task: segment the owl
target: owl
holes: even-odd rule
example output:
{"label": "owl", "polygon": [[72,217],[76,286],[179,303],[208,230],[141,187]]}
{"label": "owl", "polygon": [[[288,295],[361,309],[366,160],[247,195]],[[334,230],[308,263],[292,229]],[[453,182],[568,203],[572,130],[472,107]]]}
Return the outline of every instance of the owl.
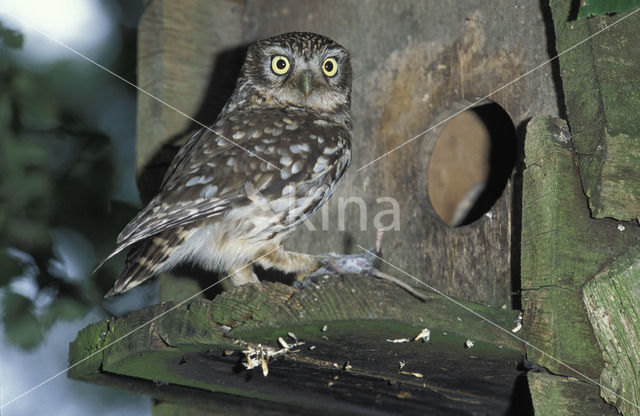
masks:
{"label": "owl", "polygon": [[176,154],[164,178],[159,192],[118,236],[116,249],[105,261],[129,247],[124,269],[107,296],[123,293],[160,272],[166,271],[180,263],[192,263],[204,269],[229,275],[234,286],[260,282],[253,270],[254,263],[266,269],[274,268],[286,273],[309,274],[324,264],[323,257],[287,251],[281,245],[287,237],[325,203],[341,180],[351,160],[351,70],[349,52],[331,39],[315,33],[291,32],[262,40],[250,46],[234,91],[213,125],[194,134]]}

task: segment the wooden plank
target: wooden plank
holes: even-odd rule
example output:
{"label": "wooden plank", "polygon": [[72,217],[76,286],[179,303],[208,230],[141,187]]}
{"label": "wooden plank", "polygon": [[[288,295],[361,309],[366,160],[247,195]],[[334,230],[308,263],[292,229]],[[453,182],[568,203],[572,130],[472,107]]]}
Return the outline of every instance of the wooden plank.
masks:
{"label": "wooden plank", "polygon": [[[636,224],[626,223],[626,232],[619,231],[617,221],[591,218],[578,174],[574,154],[571,148],[566,123],[560,120],[544,117],[536,117],[527,125],[527,138],[525,142],[525,170],[523,176],[522,264],[521,268],[526,340],[561,361],[594,378],[599,376],[604,363],[585,310],[581,294],[581,287],[614,258],[636,243],[640,233]],[[576,376],[570,370],[547,356],[528,348],[529,359],[550,369],[553,373]]]}
{"label": "wooden plank", "polygon": [[618,416],[616,410],[602,401],[597,394],[598,388],[593,384],[546,373],[530,372],[527,375],[529,388],[536,416],[556,416],[573,415],[596,416]]}
{"label": "wooden plank", "polygon": [[175,150],[167,145],[180,145],[199,125],[184,116],[180,111],[206,125],[212,124],[234,87],[243,52],[233,50],[241,46],[242,31],[241,16],[243,0],[218,0],[214,2],[198,0],[158,0],[148,3],[139,25],[138,50],[138,86],[154,97],[142,92],[138,93],[137,124],[137,139],[136,144],[138,181],[143,201],[149,200],[156,191]]}
{"label": "wooden plank", "polygon": [[[69,377],[102,383],[112,375],[164,387],[150,392],[148,386],[128,386],[158,399],[175,402],[173,386],[212,393],[210,399],[192,405],[215,410],[224,396],[233,397],[230,414],[242,414],[240,403],[246,398],[248,407],[259,409],[272,402],[281,411],[327,412],[366,414],[419,413],[428,409],[437,415],[450,411],[504,413],[509,406],[509,397],[519,373],[515,367],[521,358],[522,346],[514,338],[439,296],[428,294],[428,303],[420,302],[393,285],[361,276],[347,276],[343,278],[330,278],[300,291],[279,283],[245,286],[218,296],[212,301],[201,299],[185,304],[122,340],[70,371]],[[166,303],[141,310],[115,320],[96,323],[81,331],[71,347],[70,360],[76,362],[171,308],[176,303]],[[242,350],[248,342],[279,348],[277,339],[280,335],[290,341],[288,331],[307,343],[281,359],[269,361],[269,377],[263,377],[259,370],[241,371]],[[510,328],[514,323],[516,312],[463,303],[503,327]],[[414,338],[424,326],[432,329],[430,342],[389,343],[386,339]],[[464,345],[467,339],[473,339],[476,345],[468,350]],[[401,360],[405,362],[404,373],[399,369]],[[237,351],[232,354],[222,354],[226,350]]]}
{"label": "wooden plank", "polygon": [[583,287],[583,295],[588,314],[603,355],[605,365],[600,376],[600,382],[607,388],[599,390],[601,395],[608,403],[613,404],[625,416],[640,415],[640,371],[637,364],[640,363],[640,347],[638,343],[640,336],[640,259],[640,246],[636,246],[627,253],[609,265]]}
{"label": "wooden plank", "polygon": [[[636,14],[595,36],[591,40],[559,57],[564,95],[575,148],[579,156],[580,173],[592,214],[596,218],[615,218],[621,220],[632,220],[640,217],[640,169],[640,149],[637,144],[640,139],[640,120],[637,116],[637,110],[640,106],[640,70],[640,50],[635,42],[640,36],[640,15]],[[624,15],[604,16],[581,20],[570,17],[572,3],[562,0],[551,0],[558,53],[562,52],[590,37],[619,19]]]}

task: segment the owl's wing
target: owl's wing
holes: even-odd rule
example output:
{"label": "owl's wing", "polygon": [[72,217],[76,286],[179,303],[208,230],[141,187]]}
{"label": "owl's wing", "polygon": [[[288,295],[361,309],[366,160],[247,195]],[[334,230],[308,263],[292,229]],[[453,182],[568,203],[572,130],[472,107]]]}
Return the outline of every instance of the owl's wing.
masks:
{"label": "owl's wing", "polygon": [[116,249],[105,261],[135,243],[171,228],[224,214],[231,208],[249,204],[256,199],[251,195],[258,192],[269,202],[286,194],[285,188],[293,183],[311,185],[321,179],[326,182],[335,178],[337,165],[340,177],[346,167],[345,162],[338,163],[338,159],[343,157],[342,147],[349,146],[348,131],[326,121],[319,123],[307,113],[268,110],[235,113],[219,120],[212,128],[217,134],[209,130],[202,130],[191,137],[175,157],[164,179],[160,193],[128,224],[118,237]]}

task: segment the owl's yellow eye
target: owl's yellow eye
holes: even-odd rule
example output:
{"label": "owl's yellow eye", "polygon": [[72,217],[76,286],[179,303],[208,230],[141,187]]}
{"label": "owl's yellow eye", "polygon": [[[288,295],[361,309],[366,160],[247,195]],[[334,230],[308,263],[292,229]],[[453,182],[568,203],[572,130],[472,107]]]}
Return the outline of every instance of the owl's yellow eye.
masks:
{"label": "owl's yellow eye", "polygon": [[338,65],[336,59],[334,58],[328,58],[323,62],[322,67],[322,69],[324,74],[329,77],[332,77],[336,75],[338,69]]}
{"label": "owl's yellow eye", "polygon": [[283,56],[279,55],[273,57],[271,63],[271,68],[274,73],[278,75],[283,75],[288,72],[290,68],[290,64],[288,59]]}

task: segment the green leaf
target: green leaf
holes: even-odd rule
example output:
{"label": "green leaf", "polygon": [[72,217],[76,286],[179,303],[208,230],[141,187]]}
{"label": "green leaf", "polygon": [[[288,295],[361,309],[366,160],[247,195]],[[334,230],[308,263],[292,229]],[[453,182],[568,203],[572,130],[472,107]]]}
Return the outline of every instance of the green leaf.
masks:
{"label": "green leaf", "polygon": [[17,49],[21,49],[23,45],[24,39],[23,34],[15,30],[5,27],[0,21],[0,42],[5,46],[9,48]]}
{"label": "green leaf", "polygon": [[583,3],[578,12],[578,18],[581,19],[587,18],[593,16],[599,16],[617,13],[625,13],[640,8],[640,0],[583,0]]}
{"label": "green leaf", "polygon": [[3,321],[5,328],[5,333],[8,341],[24,349],[32,349],[39,345],[43,338],[42,328],[33,312],[33,305],[30,299],[12,292],[7,292],[3,299]]}
{"label": "green leaf", "polygon": [[10,282],[12,278],[18,275],[23,272],[22,266],[16,259],[12,257],[7,254],[6,250],[2,249],[0,251],[0,286],[4,286]]}

